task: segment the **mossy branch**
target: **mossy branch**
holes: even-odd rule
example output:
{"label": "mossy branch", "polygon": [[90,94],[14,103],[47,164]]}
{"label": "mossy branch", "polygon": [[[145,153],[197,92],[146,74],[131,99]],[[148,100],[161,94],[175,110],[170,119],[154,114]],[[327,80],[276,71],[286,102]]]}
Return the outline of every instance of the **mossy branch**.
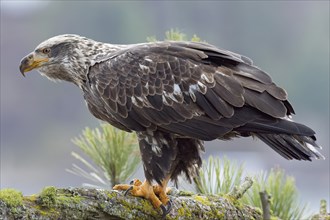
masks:
{"label": "mossy branch", "polygon": [[271,196],[265,191],[261,191],[263,192],[259,192],[262,206],[263,212],[263,218],[266,219],[270,219],[271,217],[271,206],[270,208],[271,202]]}
{"label": "mossy branch", "polygon": [[[57,189],[53,187],[47,187],[39,195],[27,196],[22,197],[22,201],[14,206],[6,200],[0,200],[0,218],[5,219],[160,219],[161,214],[160,210],[154,209],[150,202],[144,199],[131,196],[124,196],[122,192],[92,189],[73,188],[71,189]],[[239,205],[225,197],[210,195],[209,196],[184,192],[174,189],[170,196],[172,203],[172,209],[165,219],[263,219],[260,210],[244,205]]]}
{"label": "mossy branch", "polygon": [[330,212],[327,211],[327,201],[323,199],[323,200],[320,201],[320,209],[319,213],[313,216],[312,216],[311,220],[330,220]]}
{"label": "mossy branch", "polygon": [[231,192],[226,195],[233,197],[231,198],[233,198],[237,200],[243,197],[244,193],[253,185],[253,181],[251,177],[246,177],[243,183],[239,186],[234,186]]}

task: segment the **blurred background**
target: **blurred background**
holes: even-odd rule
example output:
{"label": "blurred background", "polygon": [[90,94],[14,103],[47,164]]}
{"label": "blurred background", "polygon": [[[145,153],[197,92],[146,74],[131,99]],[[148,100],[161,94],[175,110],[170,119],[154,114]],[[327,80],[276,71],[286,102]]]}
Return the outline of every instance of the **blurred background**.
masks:
{"label": "blurred background", "polygon": [[[26,194],[38,193],[44,186],[52,185],[59,187],[80,186],[85,180],[66,172],[76,161],[69,153],[80,150],[70,140],[80,134],[82,129],[87,126],[94,128],[99,125],[99,121],[88,112],[80,90],[70,83],[54,83],[42,77],[35,71],[29,72],[24,79],[20,74],[18,68],[21,58],[31,51],[42,41],[55,35],[67,33],[79,34],[99,41],[122,44],[138,43],[146,41],[146,37],[154,35],[158,39],[163,39],[165,31],[175,27],[189,36],[196,34],[202,39],[212,44],[247,56],[253,59],[255,64],[270,74],[276,83],[286,89],[297,114],[293,119],[311,127],[316,131],[319,144],[323,146],[322,153],[327,160],[309,162],[287,161],[260,141],[244,138],[229,142],[214,141],[206,143],[205,159],[210,155],[227,155],[230,159],[245,163],[248,172],[252,173],[278,166],[284,168],[288,174],[294,176],[303,202],[309,202],[311,212],[317,212],[320,199],[329,199],[329,36],[329,1],[271,1],[265,2],[255,1],[202,1],[154,1],[124,1],[5,1],[1,0],[1,179],[0,184],[1,188],[16,188]],[[143,178],[143,174],[140,169],[135,176]]]}

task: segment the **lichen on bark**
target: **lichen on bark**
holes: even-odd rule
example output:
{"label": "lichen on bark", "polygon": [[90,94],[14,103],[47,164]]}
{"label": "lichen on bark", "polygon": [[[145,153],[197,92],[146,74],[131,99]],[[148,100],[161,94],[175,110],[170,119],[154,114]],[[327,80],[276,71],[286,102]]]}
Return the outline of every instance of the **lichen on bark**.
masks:
{"label": "lichen on bark", "polygon": [[[133,197],[129,195],[125,196],[122,192],[93,189],[79,188],[56,189],[55,187],[46,187],[39,195],[25,196],[22,197],[22,202],[14,206],[9,205],[5,200],[0,200],[0,219],[101,219],[160,219],[162,211],[154,209],[150,202],[142,198]],[[172,209],[165,219],[259,219],[263,219],[259,209],[244,205],[240,206],[235,205],[231,199],[224,197],[213,195],[208,195],[188,194],[174,189],[169,196],[172,201]]]}

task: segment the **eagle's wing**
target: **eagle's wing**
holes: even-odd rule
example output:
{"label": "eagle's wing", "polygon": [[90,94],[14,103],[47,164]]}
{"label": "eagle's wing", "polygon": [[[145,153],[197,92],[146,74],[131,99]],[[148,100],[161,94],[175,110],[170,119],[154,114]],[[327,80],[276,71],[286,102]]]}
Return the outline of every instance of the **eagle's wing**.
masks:
{"label": "eagle's wing", "polygon": [[[157,126],[173,132],[196,137],[203,139],[213,139],[253,119],[253,115],[241,119],[234,115],[243,107],[249,106],[260,111],[255,111],[245,108],[249,114],[254,113],[259,116],[261,112],[271,117],[280,118],[294,112],[288,101],[286,92],[275,85],[267,74],[254,66],[249,58],[203,43],[183,42],[162,42],[160,43],[142,44],[134,46],[120,52],[90,68],[89,77],[93,97],[98,97],[105,107],[107,114],[112,116],[121,124],[128,129],[138,131]],[[221,124],[221,130],[218,123],[214,122],[232,118],[234,120]],[[200,126],[208,124],[208,130]],[[216,127],[219,131],[211,131]],[[197,128],[194,132],[192,128]]]}

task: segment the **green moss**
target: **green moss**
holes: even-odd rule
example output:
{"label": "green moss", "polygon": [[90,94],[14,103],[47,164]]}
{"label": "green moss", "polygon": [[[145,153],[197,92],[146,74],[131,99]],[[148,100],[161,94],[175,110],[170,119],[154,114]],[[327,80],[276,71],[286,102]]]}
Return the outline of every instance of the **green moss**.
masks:
{"label": "green moss", "polygon": [[122,201],[121,199],[121,204],[125,206],[131,208],[129,207],[133,206],[124,199]]}
{"label": "green moss", "polygon": [[[131,212],[131,210],[135,209],[139,210],[144,213],[150,213],[150,215],[156,215],[157,213],[157,209],[154,208],[150,202],[151,201],[141,198],[140,199],[138,204],[126,202],[126,200],[122,200],[120,201],[127,213]],[[146,219],[143,217],[137,217],[136,220],[141,220]]]}
{"label": "green moss", "polygon": [[47,208],[40,205],[36,205],[38,206],[34,206],[34,207],[40,215],[46,217],[50,217],[55,218],[55,216],[59,216],[61,214],[54,208]]}
{"label": "green moss", "polygon": [[103,210],[106,208],[106,204],[102,203],[98,206]]}
{"label": "green moss", "polygon": [[38,214],[39,212],[41,216],[48,216],[51,214],[47,211],[49,210],[44,210],[43,208],[39,206],[40,208],[38,210]]}
{"label": "green moss", "polygon": [[179,191],[178,196],[190,196],[194,195],[194,193],[189,191],[185,191],[181,190],[183,191]]}
{"label": "green moss", "polygon": [[218,210],[217,214],[216,218],[217,216],[217,219],[224,219],[225,217],[225,216],[224,212],[219,212]]}
{"label": "green moss", "polygon": [[[160,214],[160,208],[159,210],[154,208],[148,199],[140,198],[136,197],[137,200],[139,200],[138,202],[132,201],[134,202],[128,202],[125,197],[119,196],[118,195],[116,192],[105,192],[109,199],[113,199],[118,200],[118,201],[122,206],[124,214],[118,214],[121,216],[125,216],[126,214],[131,212],[131,210],[139,210],[143,213],[148,213],[151,215],[157,215],[158,211]],[[103,209],[105,208],[106,204],[102,204],[101,207]],[[141,220],[146,219],[142,215]],[[136,219],[136,220],[140,220],[138,216]]]}
{"label": "green moss", "polygon": [[40,215],[48,217],[55,218],[60,215],[59,211],[58,211],[60,207],[71,207],[76,204],[79,204],[83,199],[81,196],[77,195],[73,195],[69,193],[68,194],[64,191],[51,186],[52,187],[45,187],[38,196],[30,196],[30,198],[27,198],[26,201],[31,201],[35,200],[38,205],[37,205],[33,207],[37,210]]}
{"label": "green moss", "polygon": [[262,211],[261,208],[257,207],[253,207],[253,208],[258,214],[262,215]]}
{"label": "green moss", "polygon": [[239,200],[227,194],[222,197],[224,198],[232,204],[238,209],[243,209],[245,204],[244,204]]}
{"label": "green moss", "polygon": [[185,213],[185,209],[182,207],[180,207],[177,211],[179,216],[183,216]]}
{"label": "green moss", "polygon": [[198,195],[194,195],[193,198],[197,201],[203,204],[204,205],[210,206],[211,204],[211,203],[208,199],[207,197]]}
{"label": "green moss", "polygon": [[185,214],[186,217],[187,215],[187,218],[192,217],[192,213],[191,212],[192,210],[188,208],[186,204],[184,203],[182,203],[182,206],[184,210]]}
{"label": "green moss", "polygon": [[9,207],[13,207],[22,206],[23,204],[23,196],[21,192],[14,189],[3,189],[1,190],[0,191],[0,200],[4,201]]}
{"label": "green moss", "polygon": [[29,196],[24,196],[23,199],[23,201],[27,202],[34,203],[37,201],[38,197],[38,196],[34,194]]}
{"label": "green moss", "polygon": [[79,204],[83,199],[83,198],[77,195],[74,196],[60,195],[57,197],[56,198],[56,202],[59,206],[60,205],[66,206],[74,204]]}
{"label": "green moss", "polygon": [[231,196],[227,194],[224,194],[222,197],[232,203],[233,203],[237,200]]}
{"label": "green moss", "polygon": [[111,199],[117,196],[117,194],[118,193],[114,192],[105,191],[106,195]]}
{"label": "green moss", "polygon": [[150,201],[145,199],[141,199],[142,209],[144,211],[147,213],[154,213],[156,210],[150,202]]}
{"label": "green moss", "polygon": [[56,206],[69,206],[73,204],[78,204],[84,199],[78,195],[72,195],[60,194],[56,188],[51,186],[52,187],[45,187],[39,195],[37,201],[37,202],[41,207],[50,209],[55,207]]}
{"label": "green moss", "polygon": [[45,187],[40,194],[38,198],[38,203],[43,207],[49,208],[52,207],[56,205],[56,191],[57,191],[55,187],[51,186],[49,187]]}
{"label": "green moss", "polygon": [[235,200],[233,203],[234,206],[238,209],[244,209],[244,204],[239,201],[240,200]]}

